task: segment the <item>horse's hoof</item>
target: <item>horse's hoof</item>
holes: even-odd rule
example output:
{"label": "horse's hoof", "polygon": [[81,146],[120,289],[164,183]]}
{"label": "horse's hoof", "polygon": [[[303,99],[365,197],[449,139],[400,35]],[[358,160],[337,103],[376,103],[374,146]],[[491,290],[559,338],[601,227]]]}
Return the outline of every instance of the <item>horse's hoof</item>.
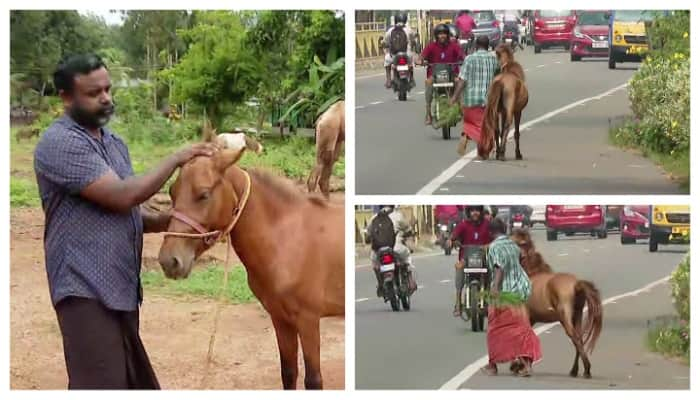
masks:
{"label": "horse's hoof", "polygon": [[516,155],[516,160],[523,160],[523,159],[522,155]]}
{"label": "horse's hoof", "polygon": [[590,372],[586,372],[588,373],[584,373],[583,377],[586,379],[591,379],[592,376],[591,376]]}
{"label": "horse's hoof", "polygon": [[569,376],[575,378],[578,376],[578,371],[570,371]]}

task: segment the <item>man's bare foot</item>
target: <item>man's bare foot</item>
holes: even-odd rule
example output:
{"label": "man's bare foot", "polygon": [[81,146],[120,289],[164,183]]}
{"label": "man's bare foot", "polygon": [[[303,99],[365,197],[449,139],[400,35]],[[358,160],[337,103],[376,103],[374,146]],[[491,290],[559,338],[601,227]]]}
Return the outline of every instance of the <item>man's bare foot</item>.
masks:
{"label": "man's bare foot", "polygon": [[494,364],[490,364],[486,366],[481,368],[481,371],[485,374],[489,376],[494,376],[498,374],[497,366]]}
{"label": "man's bare foot", "polygon": [[465,135],[464,134],[461,138],[457,148],[457,152],[460,156],[464,156],[466,153],[469,138]]}

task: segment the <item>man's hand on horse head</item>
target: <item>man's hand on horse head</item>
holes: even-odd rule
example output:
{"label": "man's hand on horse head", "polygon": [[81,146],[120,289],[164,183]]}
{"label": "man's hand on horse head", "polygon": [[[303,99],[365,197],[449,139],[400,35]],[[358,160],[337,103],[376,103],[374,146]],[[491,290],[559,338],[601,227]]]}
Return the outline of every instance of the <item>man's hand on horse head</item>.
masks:
{"label": "man's hand on horse head", "polygon": [[175,154],[178,166],[182,166],[188,162],[192,159],[199,156],[205,156],[210,157],[219,151],[219,146],[213,143],[195,143],[179,151]]}

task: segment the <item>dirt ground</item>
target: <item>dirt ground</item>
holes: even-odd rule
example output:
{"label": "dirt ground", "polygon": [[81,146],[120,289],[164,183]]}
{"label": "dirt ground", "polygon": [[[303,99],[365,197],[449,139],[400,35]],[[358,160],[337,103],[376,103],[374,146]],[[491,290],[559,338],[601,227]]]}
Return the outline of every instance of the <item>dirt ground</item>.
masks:
{"label": "dirt ground", "polygon": [[[151,294],[146,289],[141,318],[141,335],[163,389],[281,389],[278,352],[273,327],[267,314],[258,303],[243,305],[225,305],[221,312],[214,353],[214,363],[210,367],[208,376],[203,381],[209,339],[213,326],[213,319],[216,301],[163,297]],[[44,263],[43,244],[43,212],[39,209],[12,209],[11,214],[11,274],[10,281],[11,323],[10,389],[66,389],[67,381],[61,338],[55,314],[51,305]],[[325,389],[344,389],[344,318],[327,318],[321,322],[321,345],[322,371]],[[160,235],[146,235],[144,246],[144,264],[149,268],[157,264],[156,259],[161,240]],[[224,261],[226,251],[225,245],[220,245],[207,254]],[[300,367],[299,388],[303,388],[303,365],[300,351]],[[344,194],[332,194],[332,202],[344,202]]]}

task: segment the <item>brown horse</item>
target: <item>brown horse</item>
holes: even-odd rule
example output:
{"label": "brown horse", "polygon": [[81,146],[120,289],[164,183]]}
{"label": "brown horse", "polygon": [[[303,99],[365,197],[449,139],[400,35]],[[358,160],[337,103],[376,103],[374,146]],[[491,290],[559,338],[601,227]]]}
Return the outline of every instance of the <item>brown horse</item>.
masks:
{"label": "brown horse", "polygon": [[[511,238],[521,247],[521,263],[530,278],[532,285],[532,293],[527,304],[531,325],[540,322],[546,323],[553,322],[560,322],[575,347],[576,352],[570,376],[574,377],[578,376],[579,364],[579,356],[582,360],[584,365],[584,377],[589,379],[591,366],[588,356],[592,352],[596,342],[600,335],[602,329],[603,309],[599,292],[592,282],[580,280],[572,274],[562,273],[554,273],[551,268],[544,260],[540,253],[536,251],[531,236],[527,230],[516,230]],[[584,306],[588,307],[587,317],[584,325],[583,316]]]}
{"label": "brown horse", "polygon": [[[258,171],[246,171],[236,165],[245,149],[260,150],[250,141],[245,141],[246,147],[220,150],[214,157],[198,157],[182,167],[176,180],[170,189],[173,209],[168,231],[179,233],[225,232],[230,229],[230,243],[246,269],[250,288],[269,314],[275,329],[280,356],[283,389],[295,389],[298,375],[298,344],[300,339],[304,357],[305,373],[304,383],[307,389],[322,389],[320,361],[320,317],[344,316],[345,281],[344,262],[344,207],[331,204],[318,197],[302,193],[287,180]],[[159,256],[159,261],[166,276],[175,279],[188,277],[195,260],[214,243],[206,239],[179,237],[166,234]],[[216,140],[210,131],[206,140]]]}
{"label": "brown horse", "polygon": [[307,183],[308,191],[313,192],[318,185],[324,196],[328,199],[330,190],[330,177],[332,173],[334,163],[338,160],[345,137],[345,112],[344,101],[341,100],[335,103],[320,116],[316,123],[316,164],[309,176]]}
{"label": "brown horse", "polygon": [[502,44],[496,48],[496,54],[501,66],[501,71],[492,81],[489,88],[487,104],[484,113],[484,119],[482,126],[481,137],[478,144],[478,154],[483,159],[488,159],[495,145],[498,160],[505,161],[506,143],[510,126],[514,123],[515,127],[516,159],[521,160],[522,156],[520,149],[520,122],[523,109],[527,106],[529,97],[528,91],[525,82],[525,76],[521,65],[514,60],[512,48],[508,45]]}

